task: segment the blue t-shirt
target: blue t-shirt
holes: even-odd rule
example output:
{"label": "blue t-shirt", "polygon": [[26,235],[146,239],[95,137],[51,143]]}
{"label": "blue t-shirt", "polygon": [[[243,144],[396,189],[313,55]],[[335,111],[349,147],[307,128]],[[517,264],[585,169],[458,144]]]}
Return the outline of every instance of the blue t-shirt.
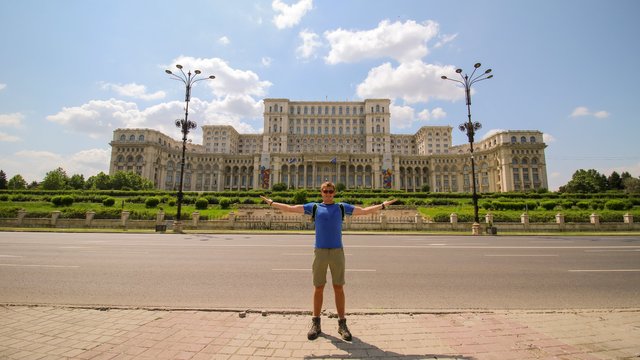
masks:
{"label": "blue t-shirt", "polygon": [[[315,248],[342,248],[342,212],[338,203],[331,204],[317,203],[311,202],[303,205],[305,215],[313,215],[313,207],[317,204],[317,208],[315,216]],[[352,215],[354,210],[354,206],[346,203],[342,203],[345,211],[345,215]]]}

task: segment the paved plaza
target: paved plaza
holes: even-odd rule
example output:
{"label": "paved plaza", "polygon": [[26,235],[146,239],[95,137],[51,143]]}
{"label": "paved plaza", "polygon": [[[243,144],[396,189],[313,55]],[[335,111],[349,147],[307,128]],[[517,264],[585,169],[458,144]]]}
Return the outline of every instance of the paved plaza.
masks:
{"label": "paved plaza", "polygon": [[337,332],[337,319],[324,315],[322,321],[323,335],[313,342],[306,339],[311,316],[294,312],[173,310],[108,308],[84,308],[16,305],[0,307],[0,358],[5,359],[262,359],[271,358],[294,359],[627,359],[640,359],[640,309],[531,312],[527,311],[492,311],[425,313],[356,313],[348,316],[348,324],[354,335],[353,342],[342,342]]}

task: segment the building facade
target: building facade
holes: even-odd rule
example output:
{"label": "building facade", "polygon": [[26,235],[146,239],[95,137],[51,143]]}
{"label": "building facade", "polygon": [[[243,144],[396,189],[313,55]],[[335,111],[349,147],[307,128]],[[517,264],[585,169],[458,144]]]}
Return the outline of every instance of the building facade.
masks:
{"label": "building facade", "polygon": [[[424,126],[412,135],[391,133],[390,99],[368,99],[357,102],[326,102],[292,101],[288,99],[264,99],[264,134],[240,134],[231,125],[202,125],[202,144],[187,143],[183,184],[184,191],[215,191],[269,189],[276,183],[283,183],[293,188],[317,189],[326,180],[344,184],[348,189],[360,188],[420,191],[426,184],[432,192],[471,192],[471,163],[469,144],[452,145],[452,126]],[[477,192],[529,191],[548,187],[543,133],[535,130],[506,130],[474,143],[474,154]],[[159,190],[178,190],[183,143],[155,130],[147,129],[116,129],[111,143],[110,174],[120,171],[133,171],[152,181]]]}

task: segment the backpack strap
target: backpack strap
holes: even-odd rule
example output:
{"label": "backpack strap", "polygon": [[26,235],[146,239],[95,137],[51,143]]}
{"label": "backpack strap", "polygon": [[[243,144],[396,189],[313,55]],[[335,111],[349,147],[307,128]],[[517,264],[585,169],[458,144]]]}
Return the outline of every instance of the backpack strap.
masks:
{"label": "backpack strap", "polygon": [[[317,213],[318,204],[316,203],[314,203],[312,211],[311,220],[314,221],[315,221],[316,211]],[[343,203],[339,203],[339,205],[341,212],[342,221],[344,221],[345,215],[345,208]]]}

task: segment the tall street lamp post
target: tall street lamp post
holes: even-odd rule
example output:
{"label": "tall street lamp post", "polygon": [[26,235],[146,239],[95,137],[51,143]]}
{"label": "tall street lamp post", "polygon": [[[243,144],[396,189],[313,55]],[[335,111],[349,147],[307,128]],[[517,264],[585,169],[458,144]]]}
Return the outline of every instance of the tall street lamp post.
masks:
{"label": "tall street lamp post", "polygon": [[472,122],[471,117],[471,87],[474,83],[494,77],[490,74],[492,70],[488,69],[484,72],[478,75],[475,75],[476,70],[481,67],[481,63],[475,63],[472,75],[462,74],[462,69],[458,68],[456,71],[460,76],[462,80],[451,79],[446,76],[441,76],[442,79],[456,82],[461,84],[464,86],[466,97],[466,102],[468,113],[468,121],[459,125],[459,129],[466,133],[470,146],[471,164],[472,180],[471,178],[472,188],[472,196],[474,208],[474,223],[472,226],[472,235],[479,235],[480,231],[478,208],[478,196],[476,186],[474,152],[473,144],[475,132],[481,128],[481,123],[477,122]]}
{"label": "tall street lamp post", "polygon": [[177,212],[176,219],[174,222],[174,232],[182,233],[181,210],[183,195],[183,184],[187,136],[191,129],[195,129],[197,125],[195,122],[188,120],[188,112],[192,86],[197,82],[205,80],[215,79],[214,75],[204,78],[200,78],[197,76],[201,74],[201,70],[195,70],[193,76],[190,70],[186,73],[183,70],[183,66],[177,63],[176,68],[180,69],[180,74],[175,74],[169,70],[165,70],[166,73],[170,75],[171,79],[182,81],[186,87],[185,98],[185,114],[184,119],[179,119],[175,121],[176,127],[180,128],[183,136],[182,139],[182,152],[180,172],[179,187],[177,198]]}

